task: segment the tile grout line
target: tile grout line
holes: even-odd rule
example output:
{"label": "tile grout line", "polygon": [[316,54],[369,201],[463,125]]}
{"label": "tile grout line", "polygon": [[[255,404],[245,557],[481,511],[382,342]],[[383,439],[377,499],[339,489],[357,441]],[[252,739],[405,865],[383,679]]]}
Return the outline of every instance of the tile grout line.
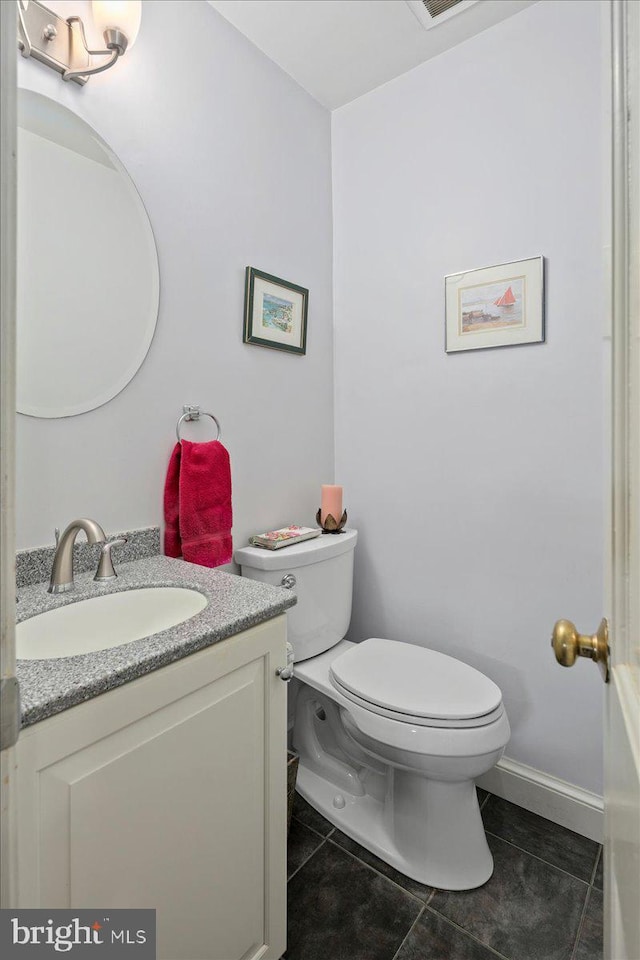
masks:
{"label": "tile grout line", "polygon": [[484,948],[488,950],[501,960],[510,960],[505,955],[500,953],[494,948],[471,933],[463,927],[441,913],[436,908],[428,906],[424,909],[427,909],[438,917],[473,941],[480,945]]}
{"label": "tile grout line", "polygon": [[584,884],[588,887],[590,886],[589,882],[552,863],[533,853],[504,838],[485,829],[486,834],[505,843],[543,863],[550,867],[559,871],[565,875]]}
{"label": "tile grout line", "polygon": [[417,916],[401,942],[398,948],[391,959],[392,960],[397,960],[398,957],[405,943],[416,925],[418,921],[425,911],[426,907],[423,905]]}
{"label": "tile grout line", "polygon": [[491,795],[492,794],[488,793],[487,794],[480,805],[479,809],[480,809],[481,812],[482,810],[487,803],[491,796]]}
{"label": "tile grout line", "polygon": [[[351,857],[367,868],[395,886],[402,892],[424,906],[426,905],[426,901],[399,884],[394,880],[384,874],[335,841],[335,840],[330,841],[334,847]],[[434,894],[435,887],[429,896],[429,898]]]}
{"label": "tile grout line", "polygon": [[598,865],[603,857],[604,851],[603,845],[601,845],[597,856],[594,865],[593,869],[591,874],[590,887],[594,886],[595,877],[597,872]]}
{"label": "tile grout line", "polygon": [[325,840],[335,832],[335,826],[331,825],[330,831],[326,834],[322,834],[320,831],[306,823],[294,815],[292,815],[292,819],[305,828],[309,830],[318,836]]}
{"label": "tile grout line", "polygon": [[[432,888],[426,900],[422,899],[384,874],[332,839],[332,845],[353,858],[366,867],[374,872],[379,876],[392,883],[400,890],[411,897],[424,906],[432,897],[436,891],[436,888]],[[338,828],[332,825],[330,832],[326,835],[322,835],[316,830],[306,824],[294,815],[293,819],[323,839],[323,841],[329,840]],[[312,854],[296,870],[288,879],[287,883],[310,858],[315,855],[323,844],[320,844]]]}
{"label": "tile grout line", "polygon": [[575,960],[576,954],[586,915],[588,905],[590,898],[592,887],[589,887],[586,895],[581,914],[571,955],[571,960]]}
{"label": "tile grout line", "polygon": [[326,842],[326,838],[323,838],[322,842],[314,850],[296,869],[287,879],[287,885],[296,875],[309,861],[321,848]]}

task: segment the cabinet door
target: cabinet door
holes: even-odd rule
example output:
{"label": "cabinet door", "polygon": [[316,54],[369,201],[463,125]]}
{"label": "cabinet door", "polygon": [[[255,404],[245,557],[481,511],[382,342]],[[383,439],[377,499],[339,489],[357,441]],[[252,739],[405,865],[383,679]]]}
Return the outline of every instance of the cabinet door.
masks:
{"label": "cabinet door", "polygon": [[[181,695],[124,727],[47,764],[46,730],[36,770],[38,850],[37,905],[55,907],[149,907],[157,909],[158,957],[167,960],[236,960],[279,958],[285,948],[286,840],[286,685],[275,676],[275,667],[284,663],[284,623],[275,628],[267,623],[158,672],[175,674]],[[105,701],[119,693],[135,694],[138,681],[99,699]],[[77,711],[88,712],[97,700],[68,711],[67,723]],[[185,669],[191,682],[184,685]]]}

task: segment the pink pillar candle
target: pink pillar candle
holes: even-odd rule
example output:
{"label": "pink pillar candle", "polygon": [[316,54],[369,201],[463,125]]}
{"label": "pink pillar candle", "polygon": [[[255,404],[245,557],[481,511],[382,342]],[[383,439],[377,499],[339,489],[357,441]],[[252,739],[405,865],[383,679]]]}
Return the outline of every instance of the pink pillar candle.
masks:
{"label": "pink pillar candle", "polygon": [[343,510],[342,502],[343,490],[342,486],[336,485],[323,484],[321,487],[321,525],[325,524],[327,515],[330,513],[338,524],[342,516]]}

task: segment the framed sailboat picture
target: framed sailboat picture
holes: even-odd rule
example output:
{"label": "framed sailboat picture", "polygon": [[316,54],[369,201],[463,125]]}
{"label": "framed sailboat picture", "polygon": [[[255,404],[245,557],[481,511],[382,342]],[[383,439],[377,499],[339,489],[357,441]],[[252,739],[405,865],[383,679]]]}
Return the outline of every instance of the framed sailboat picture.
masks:
{"label": "framed sailboat picture", "polygon": [[542,256],[449,275],[445,279],[445,348],[447,353],[544,342],[545,336],[544,313],[544,258]]}

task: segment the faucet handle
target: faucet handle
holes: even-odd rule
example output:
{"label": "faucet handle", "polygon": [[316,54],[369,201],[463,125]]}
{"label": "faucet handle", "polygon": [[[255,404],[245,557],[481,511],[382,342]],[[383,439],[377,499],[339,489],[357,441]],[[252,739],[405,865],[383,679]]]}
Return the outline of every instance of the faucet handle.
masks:
{"label": "faucet handle", "polygon": [[112,548],[122,546],[127,543],[127,538],[117,538],[102,545],[99,562],[94,581],[99,582],[106,582],[115,579],[117,575],[112,562],[111,553]]}

